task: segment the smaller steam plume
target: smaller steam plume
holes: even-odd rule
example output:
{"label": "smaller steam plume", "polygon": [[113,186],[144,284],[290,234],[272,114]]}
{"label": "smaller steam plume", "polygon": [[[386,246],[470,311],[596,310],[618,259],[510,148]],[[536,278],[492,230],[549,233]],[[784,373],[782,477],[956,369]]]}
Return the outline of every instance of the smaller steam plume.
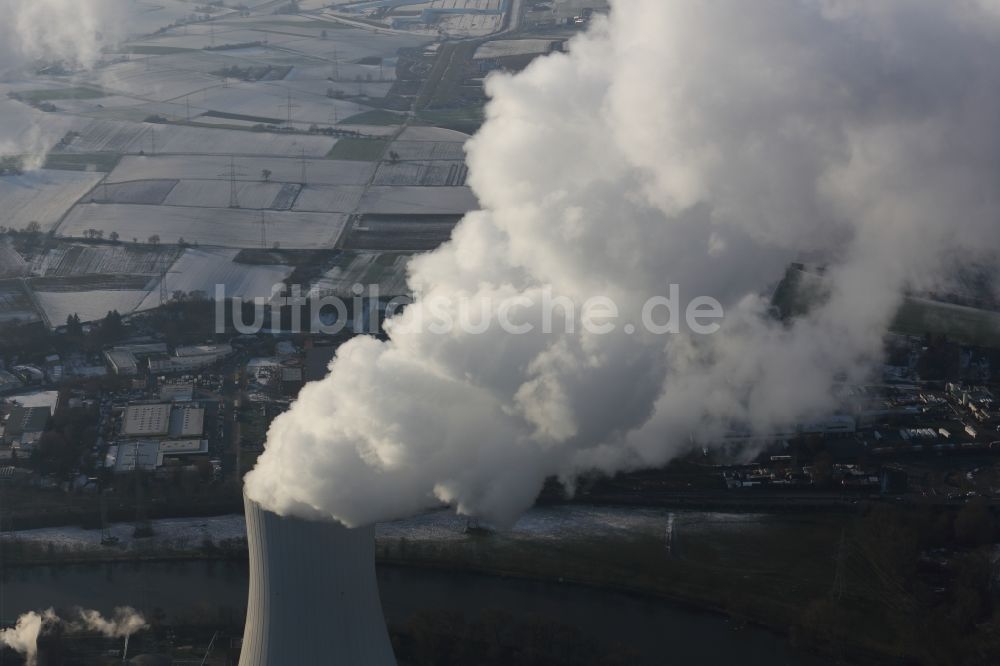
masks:
{"label": "smaller steam plume", "polygon": [[105,618],[97,610],[77,609],[75,618],[70,619],[62,618],[51,608],[41,612],[31,611],[20,616],[14,627],[0,630],[0,647],[6,646],[25,657],[28,666],[34,666],[37,662],[39,636],[46,630],[59,627],[66,633],[94,632],[109,638],[124,638],[148,627],[144,617],[131,607],[117,607],[110,618]]}

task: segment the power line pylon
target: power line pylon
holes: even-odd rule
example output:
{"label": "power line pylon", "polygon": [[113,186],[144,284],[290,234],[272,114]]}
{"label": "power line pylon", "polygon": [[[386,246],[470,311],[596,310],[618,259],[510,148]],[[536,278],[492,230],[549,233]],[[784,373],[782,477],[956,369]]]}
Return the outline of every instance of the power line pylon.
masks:
{"label": "power line pylon", "polygon": [[238,197],[238,178],[247,175],[241,170],[236,168],[235,161],[235,156],[231,154],[230,166],[227,172],[218,174],[218,177],[227,177],[230,182],[230,197],[229,208],[235,209],[240,208]]}
{"label": "power line pylon", "polygon": [[293,116],[292,118],[293,109],[300,108],[300,105],[294,104],[292,98],[291,92],[289,90],[288,94],[286,106],[287,112],[287,126],[289,129],[293,129]]}

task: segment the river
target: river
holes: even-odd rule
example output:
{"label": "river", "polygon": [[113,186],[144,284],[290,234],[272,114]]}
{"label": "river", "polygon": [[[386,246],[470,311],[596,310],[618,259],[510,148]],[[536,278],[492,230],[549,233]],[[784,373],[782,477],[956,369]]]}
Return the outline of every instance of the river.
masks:
{"label": "river", "polygon": [[[380,567],[378,574],[384,612],[390,624],[402,623],[422,610],[447,610],[472,615],[484,610],[498,610],[518,616],[531,615],[574,627],[600,643],[628,646],[645,657],[639,664],[663,664],[668,653],[672,663],[739,663],[752,666],[817,663],[794,651],[785,638],[756,627],[740,627],[721,615],[691,610],[651,599],[569,585],[398,567]],[[239,562],[185,562],[12,568],[5,571],[0,615],[8,620],[27,610],[54,607],[84,606],[107,612],[120,605],[131,605],[148,614],[160,608],[169,620],[203,619],[223,610],[243,611],[247,589],[247,564]]]}

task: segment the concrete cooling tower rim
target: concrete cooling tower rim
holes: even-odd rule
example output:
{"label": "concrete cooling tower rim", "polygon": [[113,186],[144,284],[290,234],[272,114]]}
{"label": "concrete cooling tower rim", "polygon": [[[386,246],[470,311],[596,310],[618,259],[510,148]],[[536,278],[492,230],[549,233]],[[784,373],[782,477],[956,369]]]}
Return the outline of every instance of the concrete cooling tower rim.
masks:
{"label": "concrete cooling tower rim", "polygon": [[349,529],[333,522],[314,522],[276,515],[244,497],[250,560],[250,580],[247,617],[239,666],[392,666],[396,664],[381,607],[374,565],[374,527]]}

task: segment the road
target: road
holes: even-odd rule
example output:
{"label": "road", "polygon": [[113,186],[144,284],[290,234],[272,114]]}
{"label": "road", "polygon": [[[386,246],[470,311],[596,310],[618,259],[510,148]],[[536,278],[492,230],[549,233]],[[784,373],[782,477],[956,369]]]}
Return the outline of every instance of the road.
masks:
{"label": "road", "polygon": [[521,23],[523,19],[525,4],[525,0],[511,0],[511,5],[508,13],[507,26],[496,35],[502,35],[515,32],[520,29]]}

